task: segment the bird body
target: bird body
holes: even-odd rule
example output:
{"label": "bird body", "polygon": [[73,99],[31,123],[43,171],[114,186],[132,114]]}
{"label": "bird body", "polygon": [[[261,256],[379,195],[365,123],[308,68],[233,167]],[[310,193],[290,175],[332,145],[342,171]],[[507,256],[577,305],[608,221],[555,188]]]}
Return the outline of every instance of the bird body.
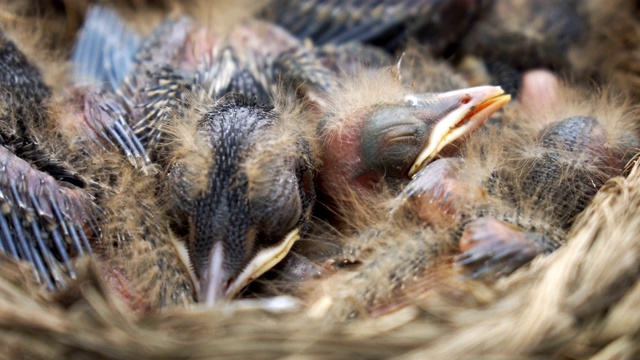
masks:
{"label": "bird body", "polygon": [[[242,22],[223,35],[214,34],[185,16],[177,20],[167,19],[148,38],[142,39],[130,72],[124,78],[121,89],[114,89],[127,122],[161,168],[162,189],[157,193],[172,221],[172,226],[183,238],[198,285],[199,299],[211,305],[233,297],[249,282],[281,260],[304,230],[315,195],[311,170],[313,165],[303,119],[297,119],[295,107],[273,109],[278,67],[296,66],[295,56],[284,60],[283,56],[301,47],[297,40],[275,26],[254,21]],[[76,49],[79,61],[91,62],[93,58],[85,59],[84,53],[94,43],[100,44],[110,35],[94,31],[88,25]],[[102,10],[90,14],[99,23],[112,18]],[[98,77],[108,68],[99,62],[114,54],[98,54]],[[278,39],[267,48],[254,40],[265,37]],[[299,75],[291,70],[285,73],[295,78]]]}

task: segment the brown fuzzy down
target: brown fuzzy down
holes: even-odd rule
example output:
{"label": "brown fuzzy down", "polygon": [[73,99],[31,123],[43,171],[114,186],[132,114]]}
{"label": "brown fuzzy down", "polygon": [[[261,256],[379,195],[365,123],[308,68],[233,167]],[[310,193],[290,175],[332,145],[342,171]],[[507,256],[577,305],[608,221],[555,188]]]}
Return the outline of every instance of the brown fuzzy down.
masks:
{"label": "brown fuzzy down", "polygon": [[396,67],[378,69],[366,69],[359,73],[352,76],[344,76],[340,81],[341,86],[326,94],[326,106],[324,110],[325,118],[324,131],[338,135],[343,129],[347,130],[352,123],[358,120],[360,115],[368,113],[378,107],[387,104],[396,104],[402,102],[404,95],[408,92],[400,80]]}
{"label": "brown fuzzy down", "polygon": [[[270,163],[270,169],[279,169],[288,168],[287,163],[301,157],[301,141],[305,141],[311,148],[311,154],[318,154],[314,146],[318,143],[315,139],[314,127],[315,119],[307,113],[309,104],[304,103],[296,104],[291,97],[283,93],[274,95],[274,110],[277,115],[274,123],[268,132],[261,134],[259,139],[251,150],[251,156],[247,157],[243,164],[248,181],[248,198],[253,198],[260,194],[253,193],[258,189],[270,189],[270,186],[262,186],[257,183],[264,181],[272,181],[274,174],[264,174],[263,164]],[[308,159],[313,160],[312,164],[317,164],[317,159]],[[274,161],[281,162],[273,165]]]}
{"label": "brown fuzzy down", "polygon": [[[128,166],[126,162],[118,156],[107,155],[102,157],[100,162],[104,168],[104,175],[114,179],[105,190],[104,197],[97,201],[103,212],[101,240],[94,247],[101,264],[100,268],[108,282],[124,299],[131,308],[140,311],[156,311],[167,307],[188,305],[195,301],[195,289],[188,265],[179,253],[174,236],[168,228],[168,221],[161,210],[156,194],[158,185],[155,177],[147,176]],[[139,300],[127,298],[127,292],[120,290],[122,286],[129,286],[138,296]]]}
{"label": "brown fuzzy down", "polygon": [[320,119],[320,115],[317,110],[316,105],[313,101],[305,99],[298,99],[291,93],[289,88],[279,85],[276,92],[272,95],[271,100],[275,110],[279,115],[279,120],[276,121],[275,128],[282,127],[284,132],[288,128],[287,124],[296,124],[295,128],[306,141],[307,141],[312,158],[312,163],[317,167],[322,163],[319,157],[320,151],[320,145],[316,130]]}
{"label": "brown fuzzy down", "polygon": [[[5,134],[15,135],[19,130],[19,120],[17,114],[18,110],[23,112],[23,119],[21,122],[25,126],[27,131],[33,133],[34,127],[35,125],[39,125],[41,116],[42,115],[39,110],[24,106],[17,110],[15,105],[11,99],[2,98],[4,99],[0,99],[0,118],[2,118],[2,122],[0,122],[0,130]],[[0,91],[3,93],[7,93],[6,88],[0,86]]]}
{"label": "brown fuzzy down", "polygon": [[359,189],[346,186],[341,187],[340,191],[332,194],[333,203],[326,208],[330,213],[330,217],[334,220],[333,225],[340,231],[350,236],[352,232],[361,229],[366,229],[380,221],[387,221],[387,216],[390,210],[396,192],[382,184],[375,192],[364,192]]}
{"label": "brown fuzzy down", "polygon": [[567,83],[558,86],[556,99],[540,104],[534,110],[514,103],[506,105],[503,120],[507,123],[516,123],[527,128],[540,129],[549,124],[573,116],[588,116],[597,119],[605,128],[608,138],[607,144],[611,147],[619,146],[619,142],[629,140],[624,134],[637,134],[639,130],[638,120],[640,116],[639,110],[634,104],[633,99],[610,86],[600,88],[582,89]]}
{"label": "brown fuzzy down", "polygon": [[[621,174],[620,168],[630,159],[640,143],[640,113],[629,97],[609,89],[593,90],[589,92],[564,84],[559,86],[555,100],[536,109],[520,106],[516,103],[506,108],[503,120],[508,125],[494,145],[487,145],[491,141],[480,142],[503,154],[496,154],[495,159],[505,159],[502,169],[509,168],[510,178],[515,180],[526,177],[540,159],[551,150],[545,148],[540,140],[540,130],[558,121],[575,116],[583,116],[595,118],[603,128],[599,134],[603,137],[601,147],[597,150],[603,157],[614,156],[610,161],[619,162],[604,165],[588,151],[581,153],[556,150],[552,150],[566,171],[557,181],[585,174],[596,181]],[[494,169],[501,168],[499,164],[494,164]],[[469,154],[478,153],[477,151],[468,151]],[[513,126],[517,130],[508,130]],[[508,153],[503,152],[509,147]]]}
{"label": "brown fuzzy down", "polygon": [[[403,83],[407,84],[412,93],[419,93],[442,92],[460,89],[470,86],[466,80],[459,74],[446,62],[435,60],[426,47],[411,43],[407,47],[399,61],[399,68]],[[481,84],[484,85],[488,84],[488,82]]]}
{"label": "brown fuzzy down", "polygon": [[[517,217],[519,226],[536,228],[558,234],[558,238],[563,237],[555,228],[561,228],[573,220],[565,217],[557,218],[550,216],[549,209],[575,206],[569,203],[561,204],[548,189],[560,188],[567,189],[569,179],[590,179],[594,186],[599,186],[611,177],[623,174],[623,166],[633,155],[638,144],[638,110],[627,97],[607,89],[589,92],[561,84],[557,90],[558,96],[551,102],[534,109],[515,103],[507,105],[503,118],[504,126],[497,128],[489,126],[469,138],[462,148],[465,170],[462,176],[470,187],[483,187],[492,174],[501,174],[493,178],[492,191],[499,196],[506,195],[519,205],[517,213],[498,203],[489,206],[493,214],[499,214],[506,219]],[[541,138],[541,130],[554,123],[574,116],[585,116],[595,118],[603,128],[597,133],[602,137],[600,146],[593,144],[594,148],[576,152],[545,148]],[[541,160],[549,157],[554,158],[554,163],[564,171],[545,179],[559,185],[549,184],[545,187],[531,188],[532,176],[539,176]],[[608,156],[612,156],[611,163],[602,164]],[[597,151],[602,157],[595,157],[592,151]]]}
{"label": "brown fuzzy down", "polygon": [[447,281],[456,270],[451,267],[448,255],[452,253],[454,243],[449,234],[441,230],[432,230],[420,224],[395,220],[385,225],[383,220],[376,225],[361,228],[351,236],[341,237],[344,243],[342,253],[334,258],[333,266],[338,272],[328,277],[302,285],[303,298],[310,304],[310,311],[314,317],[339,321],[347,319],[379,317],[389,314],[415,302],[415,298],[432,296],[434,290],[441,281]]}
{"label": "brown fuzzy down", "polygon": [[[553,218],[549,212],[549,207],[556,205],[553,199],[541,198],[551,203],[532,203],[541,200],[531,191],[543,191],[548,188],[561,187],[567,178],[573,178],[578,171],[596,174],[605,171],[591,165],[593,158],[567,152],[556,151],[552,154],[564,160],[563,171],[555,180],[557,184],[542,188],[525,188],[529,183],[523,184],[523,180],[528,178],[539,166],[544,154],[553,152],[543,147],[537,140],[538,131],[533,129],[496,128],[488,125],[483,131],[469,138],[462,149],[465,167],[460,176],[470,188],[486,188],[492,180],[490,192],[493,196],[477,198],[477,203],[466,203],[461,212],[473,213],[479,209],[483,209],[493,215],[526,228],[533,229],[546,230],[550,233],[558,233],[553,228],[559,226],[558,219]],[[499,199],[504,196],[510,197],[511,201]],[[512,202],[519,205],[516,211]],[[501,174],[497,179],[494,174]]]}
{"label": "brown fuzzy down", "polygon": [[252,1],[250,0],[242,0],[238,1],[232,0],[218,0],[214,1],[200,0],[190,0],[183,3],[184,11],[194,17],[196,21],[208,27],[217,33],[226,33],[234,26],[243,20],[249,18],[266,4],[265,0]]}
{"label": "brown fuzzy down", "polygon": [[59,90],[67,84],[66,77],[68,73],[68,65],[65,60],[71,52],[74,34],[52,14],[44,14],[40,17],[24,14],[25,10],[20,8],[19,4],[11,4],[7,2],[0,4],[0,31],[15,43],[19,50],[26,55],[27,59],[41,71],[45,83],[52,87],[54,91]]}
{"label": "brown fuzzy down", "polygon": [[[77,110],[67,104],[61,105],[57,97],[50,102],[47,115],[48,122],[46,128],[38,132],[43,138],[41,145],[46,146],[47,152],[70,162],[75,170],[82,174],[88,185],[87,192],[93,196],[95,205],[100,209],[100,237],[91,240],[93,249],[98,258],[96,269],[111,292],[117,293],[124,305],[137,312],[153,312],[161,309],[192,304],[195,300],[195,288],[186,260],[181,257],[176,247],[176,240],[169,229],[157,195],[159,185],[158,176],[146,174],[130,166],[129,162],[119,153],[101,149],[90,138],[93,134],[78,119]],[[82,155],[81,151],[87,151],[91,156]]]}
{"label": "brown fuzzy down", "polygon": [[208,97],[199,91],[194,91],[185,95],[187,106],[182,106],[177,110],[171,113],[162,131],[166,134],[166,146],[168,150],[166,155],[167,170],[171,169],[174,164],[181,164],[184,168],[183,172],[189,186],[189,194],[193,197],[200,193],[207,191],[209,184],[209,172],[204,170],[213,169],[213,145],[207,133],[199,130],[198,126],[203,117],[215,107],[217,100]]}
{"label": "brown fuzzy down", "polygon": [[[455,224],[433,229],[429,228],[427,224],[406,212],[396,211],[404,200],[396,197],[393,192],[384,189],[378,194],[361,195],[351,189],[343,193],[344,198],[334,210],[337,218],[333,225],[312,232],[309,239],[323,244],[334,251],[320,266],[331,271],[322,273],[319,279],[305,282],[294,292],[310,304],[309,313],[313,317],[338,321],[383,317],[421,299],[431,297],[440,290],[448,291],[461,286],[457,276],[460,269],[452,266],[451,257],[456,251]],[[473,208],[470,203],[465,209],[470,212]],[[485,295],[477,297],[483,300]],[[485,288],[480,283],[478,288]]]}

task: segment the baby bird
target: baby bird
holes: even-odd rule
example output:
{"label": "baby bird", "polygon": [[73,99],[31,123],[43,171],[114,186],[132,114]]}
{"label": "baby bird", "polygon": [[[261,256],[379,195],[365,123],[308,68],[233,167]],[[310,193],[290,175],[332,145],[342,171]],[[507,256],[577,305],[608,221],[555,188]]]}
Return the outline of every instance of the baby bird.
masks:
{"label": "baby bird", "polygon": [[[298,41],[279,28],[259,22],[241,23],[225,35],[215,34],[187,17],[176,20],[166,20],[136,48],[129,73],[108,83],[104,91],[114,91],[121,97],[119,102],[136,134],[162,169],[162,189],[158,195],[172,219],[172,227],[184,240],[197,284],[200,302],[212,305],[234,297],[244,286],[279,262],[305,230],[315,196],[312,171],[313,161],[300,109],[283,94],[275,104],[277,74],[286,73],[294,83],[297,75],[292,69],[298,66],[294,56],[286,59],[282,55],[301,47]],[[80,67],[98,69],[90,72],[95,80],[103,78],[113,53],[98,54],[98,60],[85,54],[95,44],[108,43],[111,33],[91,30],[96,27],[104,29],[116,14],[102,8],[88,15],[93,20],[79,40],[76,53],[81,62],[96,62],[100,64]],[[270,36],[280,40],[266,49],[257,39]],[[302,79],[321,88],[312,75]],[[114,36],[121,37],[130,31],[119,31]],[[115,83],[121,83],[119,88],[111,89]]]}

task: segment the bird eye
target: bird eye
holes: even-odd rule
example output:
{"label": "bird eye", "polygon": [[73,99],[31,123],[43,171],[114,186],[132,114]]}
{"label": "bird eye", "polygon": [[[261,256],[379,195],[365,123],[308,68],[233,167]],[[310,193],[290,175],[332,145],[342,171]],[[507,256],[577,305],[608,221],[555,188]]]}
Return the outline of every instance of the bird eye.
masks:
{"label": "bird eye", "polygon": [[281,169],[281,171],[275,171],[268,174],[269,178],[263,180],[257,185],[258,189],[254,189],[253,194],[250,198],[250,207],[253,220],[259,230],[258,238],[261,245],[268,246],[278,243],[296,226],[302,214],[302,203],[298,187],[298,180],[295,173],[291,171]]}
{"label": "bird eye", "polygon": [[395,107],[381,109],[369,117],[363,128],[361,141],[363,157],[365,168],[361,169],[360,176],[371,172],[375,172],[390,178],[406,178],[411,165],[419,153],[425,141],[429,126],[414,115],[414,110],[406,107]]}

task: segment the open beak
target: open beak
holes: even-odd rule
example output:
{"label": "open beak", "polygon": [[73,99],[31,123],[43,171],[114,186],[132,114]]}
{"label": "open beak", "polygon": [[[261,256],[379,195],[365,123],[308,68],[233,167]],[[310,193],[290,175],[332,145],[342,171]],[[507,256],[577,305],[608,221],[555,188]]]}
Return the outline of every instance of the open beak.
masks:
{"label": "open beak", "polygon": [[[430,133],[428,139],[409,171],[409,176],[413,177],[425,164],[433,160],[444,147],[461,137],[469,134],[479,127],[494,113],[510,101],[511,96],[507,94],[498,86],[482,86],[452,91],[436,95],[438,97],[460,97],[460,105],[450,112],[436,123]],[[421,106],[420,98],[414,95],[407,95],[405,100],[415,106]]]}
{"label": "open beak", "polygon": [[213,306],[223,301],[231,299],[236,295],[248,284],[269,270],[283,259],[289,252],[294,243],[300,238],[299,229],[296,228],[288,233],[282,241],[273,246],[260,249],[250,261],[246,265],[238,275],[234,277],[225,269],[224,262],[225,256],[223,246],[221,242],[217,242],[211,252],[211,256],[208,267],[201,278],[200,289],[200,300],[208,306]]}

